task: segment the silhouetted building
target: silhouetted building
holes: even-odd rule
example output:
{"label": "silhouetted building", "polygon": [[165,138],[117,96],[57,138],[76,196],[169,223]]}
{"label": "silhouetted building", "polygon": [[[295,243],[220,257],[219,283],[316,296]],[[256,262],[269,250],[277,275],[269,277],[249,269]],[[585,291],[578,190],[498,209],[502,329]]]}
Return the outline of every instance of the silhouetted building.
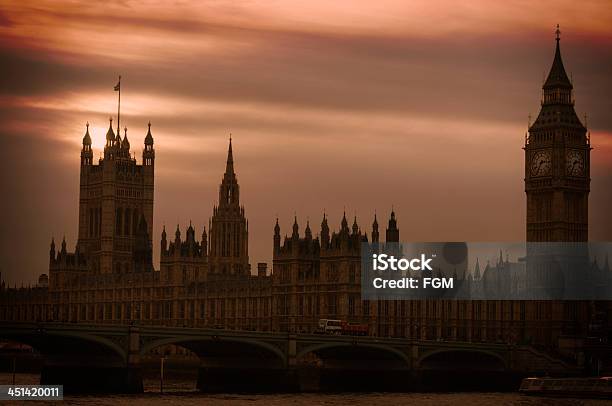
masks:
{"label": "silhouetted building", "polygon": [[[586,337],[593,314],[609,314],[609,306],[602,311],[582,302],[495,300],[389,300],[373,302],[361,299],[361,244],[369,240],[355,218],[351,227],[344,214],[338,231],[331,231],[324,213],[318,236],[314,236],[308,221],[302,234],[296,217],[290,235],[282,237],[278,219],[274,228],[272,273],[268,275],[266,263],[260,263],[252,276],[248,253],[248,222],[240,202],[231,139],[224,174],[219,189],[219,201],[199,240],[191,223],[183,236],[178,224],[173,238],[162,232],[160,270],[153,270],[151,247],[155,153],[150,127],[145,139],[141,166],[131,154],[126,132],[123,139],[109,126],[103,158],[94,166],[89,131],[83,137],[79,205],[79,238],[74,252],[67,251],[65,238],[58,253],[53,239],[50,246],[49,280],[42,276],[37,287],[9,288],[0,280],[0,320],[44,320],[104,323],[138,323],[160,325],[210,326],[239,329],[313,332],[321,318],[368,324],[370,335],[406,337],[423,340],[497,341],[511,343],[530,343],[556,352],[565,338]],[[543,89],[542,108],[527,137],[525,147],[525,187],[527,198],[527,241],[587,241],[590,144],[585,127],[575,115],[571,84],[564,69],[557,37],[555,57]],[[526,265],[501,259],[483,269],[478,261],[472,274],[463,260],[454,273],[466,290],[483,296],[507,286],[520,292],[530,261],[528,254]],[[386,243],[400,242],[398,221],[392,209],[385,233]],[[606,259],[605,265],[586,263],[592,272],[611,273]],[[380,243],[378,219],[374,216],[370,241]],[[577,346],[565,353],[581,363],[583,349]],[[545,269],[540,275],[551,275]]]}

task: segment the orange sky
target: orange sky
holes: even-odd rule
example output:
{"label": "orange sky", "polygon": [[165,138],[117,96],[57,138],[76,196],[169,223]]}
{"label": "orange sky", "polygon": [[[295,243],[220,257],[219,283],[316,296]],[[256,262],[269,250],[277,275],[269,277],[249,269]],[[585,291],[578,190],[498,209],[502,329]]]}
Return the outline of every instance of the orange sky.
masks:
{"label": "orange sky", "polygon": [[69,247],[74,247],[77,221],[79,151],[85,123],[89,121],[97,155],[111,115],[116,117],[116,93],[111,89],[122,74],[122,126],[126,125],[133,150],[140,155],[147,122],[151,120],[157,154],[154,246],[157,252],[162,224],[184,227],[191,219],[199,232],[211,214],[224,168],[228,134],[233,133],[236,168],[250,225],[251,263],[271,260],[272,227],[278,214],[283,233],[288,232],[295,212],[303,228],[308,217],[317,231],[324,208],[337,229],[343,209],[369,232],[374,210],[385,220],[392,204],[397,212],[403,241],[455,240],[504,241],[524,239],[523,140],[528,114],[537,115],[542,77],[552,63],[555,24],[561,24],[563,60],[575,83],[576,109],[580,117],[587,111],[595,149],[592,156],[591,239],[611,239],[612,222],[607,212],[612,200],[612,78],[612,9],[607,1],[504,2],[494,5],[487,1],[427,1],[290,2],[274,1],[154,2],[8,1],[0,11],[0,51],[4,72],[0,77],[0,161],[4,196],[0,234],[0,266],[7,281],[34,281],[46,268],[49,239],[66,235]]}

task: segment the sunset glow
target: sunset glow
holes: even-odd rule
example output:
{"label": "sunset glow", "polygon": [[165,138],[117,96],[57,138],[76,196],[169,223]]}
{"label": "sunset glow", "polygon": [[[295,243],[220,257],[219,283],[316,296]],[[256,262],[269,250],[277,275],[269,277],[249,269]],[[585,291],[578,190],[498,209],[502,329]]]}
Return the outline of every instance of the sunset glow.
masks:
{"label": "sunset glow", "polygon": [[[153,2],[8,1],[0,12],[0,50],[4,67],[0,99],[1,130],[3,186],[12,199],[6,203],[1,234],[0,266],[7,281],[32,280],[46,269],[46,255],[29,256],[14,245],[17,240],[33,252],[45,253],[52,236],[59,240],[65,234],[70,248],[76,241],[79,153],[87,121],[97,160],[111,118],[117,120],[117,95],[112,88],[122,74],[121,129],[127,127],[132,151],[140,162],[148,121],[155,139],[156,157],[155,250],[162,226],[195,223],[197,233],[209,220],[224,168],[229,134],[233,135],[235,166],[250,227],[251,263],[271,260],[272,227],[278,215],[282,234],[289,233],[295,212],[302,226],[310,219],[315,234],[325,209],[332,229],[337,228],[344,209],[369,233],[375,209],[384,223],[393,204],[404,241],[456,240],[503,241],[524,239],[523,142],[529,115],[538,114],[543,74],[548,73],[554,52],[554,26],[561,24],[561,47],[567,71],[573,74],[577,113],[587,119],[594,147],[592,163],[591,213],[602,213],[612,199],[612,78],[612,9],[608,1],[504,2],[471,1],[467,2],[430,1],[292,2],[275,1]],[[611,239],[610,215],[590,225],[592,240]],[[416,189],[428,191],[418,198],[409,192]]]}

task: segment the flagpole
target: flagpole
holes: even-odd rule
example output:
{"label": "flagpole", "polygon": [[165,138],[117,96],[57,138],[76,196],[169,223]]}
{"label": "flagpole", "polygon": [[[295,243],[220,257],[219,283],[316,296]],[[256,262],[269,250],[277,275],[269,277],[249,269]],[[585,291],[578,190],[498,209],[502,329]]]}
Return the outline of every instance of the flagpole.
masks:
{"label": "flagpole", "polygon": [[118,86],[119,87],[118,92],[119,92],[118,97],[118,109],[117,128],[117,135],[120,135],[120,100],[121,88],[120,83],[121,79],[121,75],[119,75],[119,79]]}

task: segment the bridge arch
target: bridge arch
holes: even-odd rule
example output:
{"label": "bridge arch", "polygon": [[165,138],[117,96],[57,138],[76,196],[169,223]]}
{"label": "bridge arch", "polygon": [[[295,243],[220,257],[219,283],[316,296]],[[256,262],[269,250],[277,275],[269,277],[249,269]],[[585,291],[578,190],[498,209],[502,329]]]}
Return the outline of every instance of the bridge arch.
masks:
{"label": "bridge arch", "polygon": [[254,339],[237,337],[197,336],[186,336],[166,337],[152,340],[141,346],[139,354],[144,355],[156,348],[167,345],[175,345],[183,347],[193,352],[204,359],[207,356],[244,355],[275,360],[279,363],[279,366],[286,366],[287,362],[287,357],[281,349],[274,345],[264,341]]}
{"label": "bridge arch", "polygon": [[461,365],[462,368],[467,368],[484,370],[499,371],[503,371],[508,369],[508,361],[501,355],[493,351],[483,349],[463,348],[444,348],[426,352],[417,359],[415,363],[415,368],[426,369],[450,369]]}
{"label": "bridge arch", "polygon": [[10,329],[0,331],[1,338],[29,345],[34,349],[44,355],[56,355],[81,353],[89,356],[93,353],[103,356],[114,356],[116,360],[123,362],[127,362],[127,351],[122,345],[107,338],[91,334],[63,331],[50,331],[40,330],[36,332],[13,331]]}
{"label": "bridge arch", "polygon": [[411,364],[409,355],[393,347],[381,344],[367,343],[362,343],[335,342],[331,343],[316,344],[306,347],[299,351],[296,355],[297,360],[303,359],[308,353],[314,353],[324,358],[329,354],[333,352],[343,351],[348,355],[360,357],[358,355],[377,355],[383,358],[393,359],[401,362],[402,367],[409,368]]}

